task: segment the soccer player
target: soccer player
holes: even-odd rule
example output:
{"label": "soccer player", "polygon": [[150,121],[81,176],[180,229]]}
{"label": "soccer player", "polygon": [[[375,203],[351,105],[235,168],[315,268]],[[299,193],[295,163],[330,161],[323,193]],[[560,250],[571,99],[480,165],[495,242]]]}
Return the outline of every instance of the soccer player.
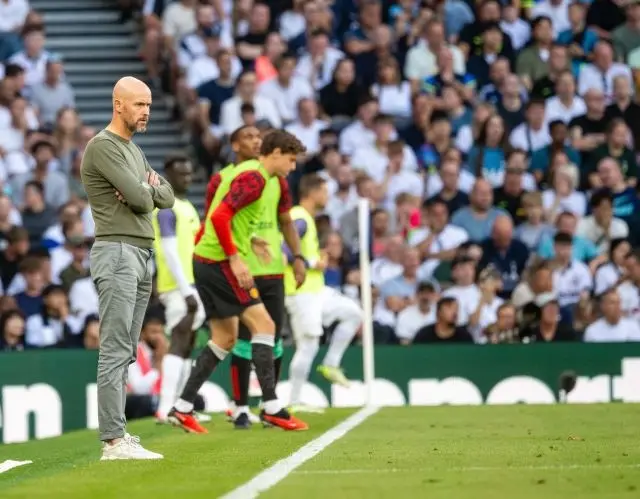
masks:
{"label": "soccer player", "polygon": [[181,396],[169,414],[184,430],[195,433],[208,433],[193,416],[193,402],[198,391],[220,362],[224,360],[235,344],[238,333],[239,319],[246,325],[251,334],[251,354],[262,392],[263,406],[260,417],[265,423],[288,430],[306,430],[307,425],[288,413],[277,398],[273,352],[275,341],[275,325],[261,300],[246,262],[253,250],[264,263],[269,263],[272,257],[268,242],[256,235],[269,210],[274,208],[274,184],[269,180],[275,176],[285,176],[295,168],[297,155],[306,150],[294,135],[278,130],[270,133],[263,140],[259,161],[248,161],[234,168],[222,178],[209,207],[203,233],[195,248],[194,261],[195,283],[210,322],[212,337],[198,358]]}
{"label": "soccer player", "polygon": [[[319,341],[323,334],[323,327],[339,322],[334,332],[326,355],[318,370],[329,381],[345,386],[349,384],[340,367],[344,353],[362,324],[362,311],[355,301],[324,285],[324,271],[327,265],[327,254],[321,249],[314,217],[325,208],[328,197],[326,181],[315,173],[302,177],[299,190],[300,204],[290,211],[301,241],[301,253],[308,265],[306,280],[301,287],[296,286],[291,265],[285,270],[285,303],[296,345],[296,351],[290,365],[291,397],[291,411],[317,411],[301,402],[301,393],[319,348]],[[288,252],[289,261],[291,264],[295,256]]]}
{"label": "soccer player", "polygon": [[[291,202],[287,181],[282,177],[272,177],[269,186],[273,193],[270,206],[255,233],[261,238],[269,242],[272,254],[270,263],[264,263],[251,252],[247,258],[248,267],[255,280],[255,285],[266,308],[276,327],[274,354],[275,376],[276,384],[279,378],[283,352],[281,334],[284,316],[284,262],[280,242],[283,236],[292,254],[300,255],[300,242],[297,231],[290,217]],[[239,327],[239,337],[231,353],[231,375],[233,396],[235,408],[230,414],[237,429],[248,429],[257,418],[249,410],[248,403],[251,368],[251,333],[242,322]],[[252,126],[242,126],[229,137],[239,165],[258,156],[262,140],[259,129]],[[213,199],[218,186],[227,175],[232,175],[235,165],[229,165],[211,178],[207,191],[207,200]],[[300,256],[293,263],[297,286],[304,281],[306,270],[304,259]]]}
{"label": "soccer player", "polygon": [[167,415],[185,384],[190,374],[192,362],[190,357],[195,339],[195,332],[205,320],[204,308],[194,285],[193,263],[194,241],[200,227],[198,211],[185,197],[192,180],[193,167],[187,156],[175,155],[167,159],[164,166],[166,178],[173,188],[176,199],[173,208],[156,210],[153,217],[155,236],[154,248],[157,273],[157,289],[160,300],[165,308],[166,325],[171,334],[170,347],[162,362],[162,376],[160,397],[156,419],[162,423],[168,422]]}

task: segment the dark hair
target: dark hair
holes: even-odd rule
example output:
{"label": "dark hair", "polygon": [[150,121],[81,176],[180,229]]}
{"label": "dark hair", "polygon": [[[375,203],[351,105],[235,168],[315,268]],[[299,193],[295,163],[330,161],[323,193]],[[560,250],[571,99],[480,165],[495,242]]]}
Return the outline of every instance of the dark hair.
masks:
{"label": "dark hair", "polygon": [[603,202],[607,201],[612,204],[613,200],[613,196],[611,191],[607,188],[602,188],[604,189],[599,189],[594,192],[591,197],[590,202],[590,207],[593,209],[599,207]]}
{"label": "dark hair", "polygon": [[498,114],[494,114],[489,116],[482,125],[476,142],[478,151],[474,167],[474,173],[477,178],[482,178],[482,172],[484,165],[484,151],[487,146],[487,140],[489,124],[494,119],[500,119],[503,127],[503,134],[498,147],[502,149],[504,155],[508,154],[510,147],[508,140],[509,136],[509,132],[507,128],[505,120]]}
{"label": "dark hair", "polygon": [[612,133],[617,126],[623,125],[627,127],[626,123],[623,118],[613,118],[608,124],[606,128],[606,134],[609,135]]}
{"label": "dark hair", "polygon": [[31,187],[35,189],[43,196],[44,196],[44,192],[45,192],[43,183],[38,181],[32,180],[26,183],[24,187],[25,192],[27,188]]}
{"label": "dark hair", "polygon": [[40,25],[26,25],[22,31],[22,36],[23,38],[33,33],[39,32],[40,33],[44,35],[44,26]]}
{"label": "dark hair", "polygon": [[44,140],[40,140],[36,142],[35,143],[31,148],[31,151],[32,155],[36,155],[41,148],[46,147],[50,149],[51,151],[55,151],[55,147],[54,146],[51,142]]}
{"label": "dark hair", "polygon": [[389,115],[382,113],[378,113],[374,118],[373,122],[376,124],[384,123],[389,124],[393,124],[393,118]]}
{"label": "dark hair", "polygon": [[23,274],[27,274],[37,272],[41,270],[42,262],[40,259],[34,256],[27,256],[19,263],[19,272]]}
{"label": "dark hair", "polygon": [[296,136],[283,130],[273,130],[264,137],[261,147],[260,154],[263,156],[267,156],[273,153],[277,149],[279,149],[281,154],[300,154],[306,152],[306,148],[299,140]]}
{"label": "dark hair", "polygon": [[167,156],[164,163],[164,169],[167,170],[174,168],[177,164],[190,162],[189,157],[183,153],[179,152],[175,152]]}
{"label": "dark hair", "polygon": [[565,232],[559,232],[555,234],[554,239],[554,244],[572,244],[573,239],[571,235]]}
{"label": "dark hair", "polygon": [[278,57],[274,64],[274,66],[276,70],[280,70],[283,66],[286,61],[290,60],[297,61],[297,58],[295,54],[291,52],[287,52],[282,55]]}
{"label": "dark hair", "polygon": [[78,217],[77,219],[69,220],[65,221],[62,226],[62,231],[64,236],[67,237],[69,232],[71,231],[76,224],[81,223],[81,221]]}
{"label": "dark hair", "polygon": [[537,17],[531,22],[531,31],[533,31],[541,24],[546,21],[547,22],[552,25],[553,25],[551,18],[547,16],[542,15]]}
{"label": "dark hair", "polygon": [[456,303],[457,303],[456,299],[452,297],[443,297],[438,300],[436,309],[436,313],[439,314],[442,308],[451,304]]}
{"label": "dark hair", "polygon": [[443,111],[434,111],[431,115],[430,120],[430,124],[432,125],[439,121],[445,121],[449,122],[449,118],[447,114]]}
{"label": "dark hair", "polygon": [[[630,244],[627,238],[615,238],[610,241],[609,246],[609,259],[612,263],[613,261],[613,255],[618,246],[622,244],[626,243]],[[629,252],[627,256],[634,256],[635,252],[634,250],[633,250]],[[640,258],[637,259],[640,261]]]}
{"label": "dark hair", "polygon": [[535,106],[545,107],[545,100],[540,98],[533,98],[527,102],[525,106],[525,112]]}
{"label": "dark hair", "polygon": [[314,30],[313,28],[309,35],[310,38],[315,38],[321,36],[325,36],[330,39],[330,33],[326,30],[322,28],[315,28]]}
{"label": "dark hair", "polygon": [[316,174],[309,174],[302,176],[299,186],[299,196],[301,199],[309,196],[311,192],[323,186],[327,182],[324,178]]}
{"label": "dark hair", "polygon": [[10,78],[18,76],[26,71],[21,66],[17,64],[10,63],[6,65],[5,70],[5,78]]}
{"label": "dark hair", "polygon": [[11,319],[15,317],[19,317],[25,321],[26,319],[22,311],[18,309],[13,309],[7,311],[0,316],[0,342],[2,342],[2,338],[6,325],[9,321]]}
{"label": "dark hair", "polygon": [[243,103],[240,108],[241,115],[242,114],[250,113],[255,114],[255,108],[253,104],[249,103]]}
{"label": "dark hair", "polygon": [[423,281],[419,282],[416,289],[416,293],[426,292],[430,292],[431,293],[436,292],[436,288],[434,284],[432,282],[426,281]]}
{"label": "dark hair", "polygon": [[555,128],[561,126],[565,128],[567,127],[566,123],[563,121],[559,119],[557,119],[552,121],[551,121],[548,126],[549,127],[549,131],[551,131]]}
{"label": "dark hair", "polygon": [[12,244],[27,240],[29,240],[29,233],[24,227],[20,226],[14,226],[9,229],[6,235],[7,243]]}

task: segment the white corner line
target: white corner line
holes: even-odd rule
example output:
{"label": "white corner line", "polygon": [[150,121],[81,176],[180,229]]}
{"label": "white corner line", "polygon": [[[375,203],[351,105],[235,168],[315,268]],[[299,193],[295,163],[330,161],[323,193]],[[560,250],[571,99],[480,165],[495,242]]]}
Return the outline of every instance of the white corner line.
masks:
{"label": "white corner line", "polygon": [[261,493],[267,491],[285,478],[300,466],[320,453],[333,443],[344,436],[378,411],[379,407],[366,406],[323,434],[305,445],[287,457],[277,462],[272,466],[261,472],[249,481],[225,495],[220,499],[254,499]]}

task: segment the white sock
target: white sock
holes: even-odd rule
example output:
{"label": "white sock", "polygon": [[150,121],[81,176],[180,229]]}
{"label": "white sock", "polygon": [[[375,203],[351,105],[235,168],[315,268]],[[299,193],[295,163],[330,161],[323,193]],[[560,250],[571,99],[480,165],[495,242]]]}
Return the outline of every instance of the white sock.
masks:
{"label": "white sock", "polygon": [[302,389],[308,378],[311,368],[319,347],[319,338],[303,337],[296,344],[296,350],[290,365],[290,378],[291,386],[290,405],[296,405],[301,403],[301,395]]}
{"label": "white sock", "polygon": [[283,408],[282,405],[278,399],[273,399],[275,400],[266,401],[264,404],[264,409],[267,414],[275,414],[277,413]]}
{"label": "white sock", "polygon": [[180,386],[183,371],[184,359],[178,356],[171,354],[166,354],[162,360],[162,377],[158,410],[159,417],[164,418],[170,410],[181,392]]}
{"label": "white sock", "polygon": [[336,328],[331,339],[329,347],[325,355],[323,362],[324,365],[332,367],[339,367],[345,352],[355,336],[360,323],[359,318],[356,320],[349,320],[341,322]]}
{"label": "white sock", "polygon": [[174,406],[177,411],[183,413],[188,413],[192,412],[194,407],[193,403],[191,403],[182,399],[178,399]]}
{"label": "white sock", "polygon": [[238,406],[237,408],[236,406],[234,413],[234,417],[237,417],[242,413],[248,414],[249,412],[249,407],[247,406]]}
{"label": "white sock", "polygon": [[193,364],[193,360],[191,358],[187,359],[183,359],[182,373],[178,387],[177,394],[181,394],[185,387],[190,375]]}

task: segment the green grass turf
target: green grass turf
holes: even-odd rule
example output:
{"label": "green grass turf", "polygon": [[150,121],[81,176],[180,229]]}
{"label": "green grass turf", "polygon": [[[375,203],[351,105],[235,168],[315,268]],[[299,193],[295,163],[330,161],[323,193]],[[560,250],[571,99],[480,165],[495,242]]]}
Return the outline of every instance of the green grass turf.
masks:
{"label": "green grass turf", "polygon": [[[342,498],[516,499],[545,498],[579,499],[640,497],[640,446],[638,440],[640,405],[613,404],[605,405],[506,406],[411,408],[384,408],[268,491],[263,497],[283,499]],[[179,497],[214,498],[239,486],[263,470],[337,424],[353,410],[331,410],[324,415],[309,415],[310,432],[293,433],[257,428],[244,432],[235,431],[219,416],[215,416],[208,436],[190,435],[145,421],[130,424],[130,431],[141,436],[145,445],[166,455],[162,462],[100,462],[95,432],[81,431],[50,440],[0,447],[0,462],[6,459],[31,459],[35,463],[0,475],[0,498],[9,498],[172,498]]]}

